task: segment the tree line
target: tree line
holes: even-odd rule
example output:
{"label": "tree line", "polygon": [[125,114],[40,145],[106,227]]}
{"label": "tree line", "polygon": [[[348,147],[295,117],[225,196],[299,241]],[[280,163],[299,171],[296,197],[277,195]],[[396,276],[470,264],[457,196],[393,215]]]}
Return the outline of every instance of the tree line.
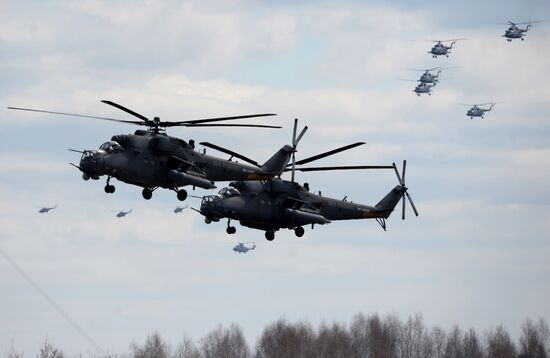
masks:
{"label": "tree line", "polygon": [[[285,319],[280,319],[265,326],[254,346],[248,343],[240,326],[234,323],[228,327],[219,326],[209,332],[202,338],[196,341],[188,337],[183,337],[173,349],[157,332],[150,333],[143,343],[132,342],[129,353],[105,355],[105,357],[138,358],[393,358],[550,358],[550,332],[546,321],[542,318],[535,321],[527,319],[522,323],[520,335],[516,342],[502,325],[497,326],[481,333],[472,328],[465,330],[456,325],[447,331],[438,326],[427,327],[421,315],[417,314],[404,321],[394,314],[384,316],[356,314],[349,323],[323,323],[315,328],[306,321],[291,322]],[[61,350],[46,341],[36,358],[67,358]],[[7,354],[8,358],[22,358],[23,354],[16,352],[12,345],[11,351]]]}

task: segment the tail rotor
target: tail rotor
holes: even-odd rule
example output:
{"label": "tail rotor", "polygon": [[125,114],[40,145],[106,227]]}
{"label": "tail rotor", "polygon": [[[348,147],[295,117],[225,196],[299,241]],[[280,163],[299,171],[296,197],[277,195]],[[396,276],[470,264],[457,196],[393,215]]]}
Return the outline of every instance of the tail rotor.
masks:
{"label": "tail rotor", "polygon": [[400,174],[395,163],[393,163],[393,167],[399,182],[401,186],[402,194],[402,219],[405,220],[405,215],[406,199],[408,199],[411,206],[416,216],[418,216],[419,215],[417,210],[405,184],[406,164],[406,160],[403,161],[402,177]]}

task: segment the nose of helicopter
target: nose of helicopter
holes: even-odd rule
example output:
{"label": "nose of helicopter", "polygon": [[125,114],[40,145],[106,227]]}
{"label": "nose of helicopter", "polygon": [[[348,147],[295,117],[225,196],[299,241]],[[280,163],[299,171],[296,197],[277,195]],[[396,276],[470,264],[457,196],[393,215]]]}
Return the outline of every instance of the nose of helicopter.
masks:
{"label": "nose of helicopter", "polygon": [[103,161],[102,154],[98,151],[85,151],[82,156],[79,165],[82,171],[89,174],[101,174],[101,170],[103,166]]}

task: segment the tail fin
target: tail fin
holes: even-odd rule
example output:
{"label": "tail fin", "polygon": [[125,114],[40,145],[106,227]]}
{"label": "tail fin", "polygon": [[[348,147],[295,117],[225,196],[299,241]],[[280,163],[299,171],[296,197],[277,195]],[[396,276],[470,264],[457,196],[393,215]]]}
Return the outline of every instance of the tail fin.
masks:
{"label": "tail fin", "polygon": [[288,145],[285,145],[278,151],[260,167],[261,171],[269,173],[281,173],[284,171],[290,160],[291,155],[293,151],[292,147]]}
{"label": "tail fin", "polygon": [[404,188],[400,185],[398,185],[387,194],[380,202],[375,205],[375,207],[379,212],[381,214],[380,217],[387,219],[395,208],[403,196],[405,192]]}

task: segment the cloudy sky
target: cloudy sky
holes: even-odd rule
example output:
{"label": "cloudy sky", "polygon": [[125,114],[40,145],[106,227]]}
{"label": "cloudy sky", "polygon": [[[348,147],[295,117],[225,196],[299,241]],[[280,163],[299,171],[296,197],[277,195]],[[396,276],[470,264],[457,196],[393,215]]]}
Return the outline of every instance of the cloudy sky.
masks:
{"label": "cloudy sky", "polygon": [[[515,337],[524,318],[550,317],[550,123],[550,24],[536,24],[524,41],[505,42],[502,21],[550,20],[549,1],[397,1],[390,5],[383,1],[242,1],[0,1],[0,236],[0,248],[55,300],[105,352],[126,352],[132,340],[141,341],[153,329],[174,344],[185,334],[197,339],[219,324],[240,323],[250,341],[255,339],[264,325],[282,316],[291,320],[306,319],[313,323],[349,320],[355,312],[408,315],[421,312],[429,325],[474,327],[482,331],[503,323]],[[269,244],[260,232],[237,226],[237,235],[227,237],[224,223],[206,225],[192,210],[176,216],[172,210],[178,203],[173,193],[156,191],[151,202],[142,200],[139,188],[118,183],[114,196],[103,193],[103,182],[84,182],[69,163],[79,158],[65,148],[94,149],[115,134],[130,133],[135,129],[118,123],[9,111],[10,105],[130,119],[126,114],[99,102],[110,98],[143,114],[173,120],[263,112],[275,112],[279,116],[258,122],[281,124],[282,130],[224,129],[172,129],[169,134],[224,145],[262,162],[290,139],[293,117],[310,126],[297,154],[303,157],[360,140],[368,144],[318,163],[327,165],[388,164],[408,159],[407,182],[421,215],[402,221],[398,212],[390,218],[386,233],[373,221],[339,222],[309,230],[301,240],[284,230]],[[11,345],[33,356],[45,338],[72,354],[94,352],[94,348],[0,256],[0,352],[6,352]],[[300,173],[298,179],[329,196],[374,204],[398,182],[392,172]],[[432,96],[416,97],[411,83],[398,80],[418,75],[404,69],[440,66],[459,66],[444,73]],[[427,39],[469,38],[457,44],[450,58],[431,59]],[[459,103],[491,102],[500,102],[484,120],[470,120]],[[257,242],[257,251],[239,256],[230,250],[238,241]],[[115,219],[112,210],[134,209],[126,219]],[[37,206],[60,206],[48,215],[39,215]]]}

